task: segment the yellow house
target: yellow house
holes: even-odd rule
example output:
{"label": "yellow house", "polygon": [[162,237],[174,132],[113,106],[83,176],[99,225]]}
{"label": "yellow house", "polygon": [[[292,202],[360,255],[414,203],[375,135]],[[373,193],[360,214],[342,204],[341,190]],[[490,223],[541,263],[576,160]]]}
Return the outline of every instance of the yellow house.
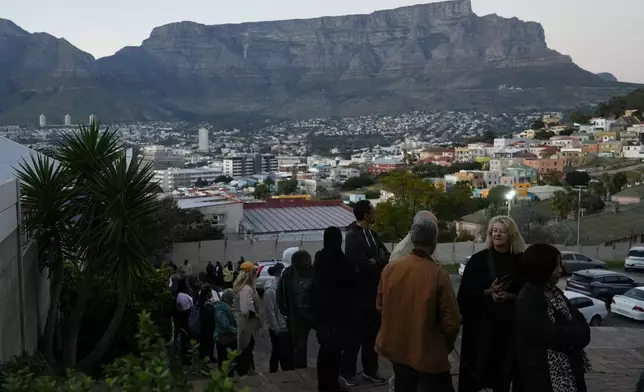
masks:
{"label": "yellow house", "polygon": [[599,153],[605,153],[620,154],[622,151],[623,146],[621,142],[620,141],[616,141],[612,140],[614,141],[610,141],[599,143]]}
{"label": "yellow house", "polygon": [[527,130],[525,130],[517,135],[520,138],[525,138],[534,139],[536,134],[536,131],[531,129]]}
{"label": "yellow house", "polygon": [[617,132],[615,131],[599,131],[595,133],[595,140],[599,141],[608,140],[617,140]]}

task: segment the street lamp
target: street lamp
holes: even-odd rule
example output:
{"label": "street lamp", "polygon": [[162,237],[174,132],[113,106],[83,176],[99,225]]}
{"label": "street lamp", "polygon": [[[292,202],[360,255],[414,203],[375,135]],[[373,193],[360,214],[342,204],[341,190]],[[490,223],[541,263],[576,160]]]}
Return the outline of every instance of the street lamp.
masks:
{"label": "street lamp", "polygon": [[514,190],[512,190],[507,193],[506,193],[505,197],[508,202],[508,216],[511,216],[511,208],[512,202],[516,195],[516,191]]}

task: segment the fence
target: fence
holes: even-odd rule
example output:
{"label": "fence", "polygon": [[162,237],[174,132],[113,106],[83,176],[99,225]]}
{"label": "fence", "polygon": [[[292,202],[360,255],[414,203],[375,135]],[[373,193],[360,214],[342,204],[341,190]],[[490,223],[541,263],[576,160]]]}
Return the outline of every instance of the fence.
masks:
{"label": "fence", "polygon": [[[290,247],[297,246],[313,254],[322,248],[322,241],[307,241],[303,239],[298,241],[291,238],[287,241],[274,240],[266,241],[230,239],[185,243],[177,243],[173,245],[172,260],[178,264],[188,259],[196,271],[204,271],[208,261],[236,261],[242,256],[247,260],[254,261],[276,259],[280,259],[284,250]],[[466,257],[484,248],[484,243],[464,242],[458,243],[439,243],[434,257],[443,263],[458,263]],[[623,260],[627,255],[629,248],[629,243],[619,243],[611,246],[600,245],[596,246],[585,246],[579,249],[575,246],[555,245],[561,250],[580,251],[589,257],[604,260]],[[394,245],[390,243],[386,246],[391,250]]]}
{"label": "fence", "polygon": [[43,331],[49,304],[49,286],[46,274],[41,273],[38,263],[38,256],[35,242],[25,242],[25,238],[21,238],[19,221],[20,211],[18,203],[19,197],[18,185],[16,179],[0,183],[0,363],[8,361],[14,356],[24,352],[33,353],[37,348],[39,339]]}

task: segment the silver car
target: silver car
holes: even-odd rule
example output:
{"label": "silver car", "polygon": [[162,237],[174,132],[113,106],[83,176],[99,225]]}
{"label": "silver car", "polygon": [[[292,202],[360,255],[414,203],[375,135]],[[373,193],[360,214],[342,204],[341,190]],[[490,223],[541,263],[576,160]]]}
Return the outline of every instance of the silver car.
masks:
{"label": "silver car", "polygon": [[594,259],[580,253],[569,251],[561,251],[562,261],[564,272],[568,274],[572,274],[573,272],[590,269],[606,269],[606,263],[600,260]]}
{"label": "silver car", "polygon": [[[282,260],[266,260],[264,261],[260,261],[256,263],[258,265],[256,285],[256,288],[259,293],[263,293],[264,287],[267,281],[273,278],[268,274],[268,269],[278,263],[282,263]],[[289,267],[291,263],[283,263],[285,268]]]}

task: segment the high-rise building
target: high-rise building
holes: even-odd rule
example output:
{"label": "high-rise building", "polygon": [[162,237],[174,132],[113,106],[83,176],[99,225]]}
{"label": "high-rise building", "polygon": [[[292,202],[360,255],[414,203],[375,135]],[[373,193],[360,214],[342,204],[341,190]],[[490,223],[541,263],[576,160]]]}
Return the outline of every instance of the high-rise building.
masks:
{"label": "high-rise building", "polygon": [[211,183],[222,174],[220,169],[204,167],[202,168],[183,169],[171,168],[164,170],[156,170],[155,172],[154,179],[159,182],[159,184],[165,192],[167,192],[179,188],[186,188],[193,187],[199,180]]}
{"label": "high-rise building", "polygon": [[177,168],[183,168],[185,164],[185,157],[171,148],[160,146],[147,146],[143,148],[143,164],[151,163],[154,170],[164,170],[172,167]]}
{"label": "high-rise building", "polygon": [[262,154],[256,156],[256,173],[275,173],[279,171],[279,168],[277,156],[273,154]]}
{"label": "high-rise building", "polygon": [[72,120],[70,115],[68,113],[64,118],[64,125],[67,126],[71,126],[72,124]]}
{"label": "high-rise building", "polygon": [[208,152],[209,150],[209,133],[208,129],[204,128],[200,128],[202,129],[199,129],[199,137],[198,150],[201,152]]}
{"label": "high-rise building", "polygon": [[42,113],[39,117],[39,126],[41,127],[45,127],[47,124],[46,120],[46,116],[43,114]]}
{"label": "high-rise building", "polygon": [[97,121],[97,119],[95,115],[93,114],[92,113],[89,117],[89,124],[91,124]]}
{"label": "high-rise building", "polygon": [[256,168],[256,161],[254,155],[238,155],[224,158],[223,163],[223,173],[232,177],[239,177],[250,176],[255,174]]}

